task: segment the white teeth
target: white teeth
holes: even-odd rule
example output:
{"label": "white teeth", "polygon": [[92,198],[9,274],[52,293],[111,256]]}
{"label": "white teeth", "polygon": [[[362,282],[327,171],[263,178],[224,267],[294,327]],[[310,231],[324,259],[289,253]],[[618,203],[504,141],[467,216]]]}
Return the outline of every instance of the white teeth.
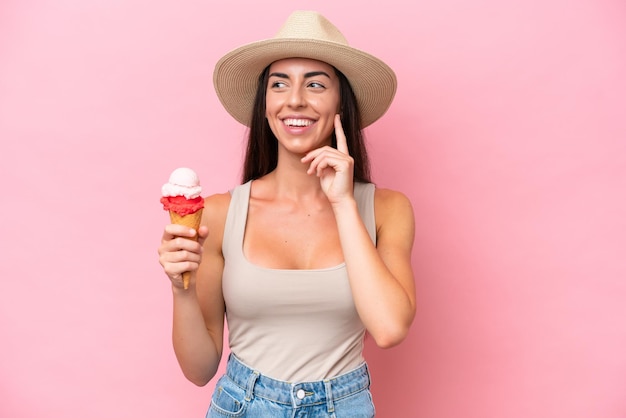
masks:
{"label": "white teeth", "polygon": [[313,124],[313,121],[306,119],[285,119],[283,122],[288,126],[304,127]]}

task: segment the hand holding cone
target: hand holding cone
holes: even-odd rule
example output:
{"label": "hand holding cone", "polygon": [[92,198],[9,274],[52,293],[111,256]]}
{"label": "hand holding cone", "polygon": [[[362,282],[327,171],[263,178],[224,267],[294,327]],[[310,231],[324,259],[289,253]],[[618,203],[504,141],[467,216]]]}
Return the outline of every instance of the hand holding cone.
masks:
{"label": "hand holding cone", "polygon": [[[204,200],[201,196],[201,188],[197,174],[192,170],[188,168],[177,168],[170,176],[168,183],[163,185],[161,202],[164,209],[169,211],[171,223],[187,226],[197,231],[200,226],[204,204]],[[191,272],[184,272],[182,275],[184,289],[188,289]],[[198,237],[197,233],[193,238],[189,238],[197,241]]]}

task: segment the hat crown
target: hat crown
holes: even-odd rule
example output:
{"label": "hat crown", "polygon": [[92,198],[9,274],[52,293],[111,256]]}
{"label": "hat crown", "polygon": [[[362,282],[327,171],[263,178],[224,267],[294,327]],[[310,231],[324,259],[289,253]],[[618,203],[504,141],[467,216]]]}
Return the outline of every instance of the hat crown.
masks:
{"label": "hat crown", "polygon": [[317,40],[325,42],[332,42],[345,45],[349,44],[341,32],[328,20],[323,16],[316,12],[310,11],[295,11],[290,16],[275,36],[274,39],[298,39]]}

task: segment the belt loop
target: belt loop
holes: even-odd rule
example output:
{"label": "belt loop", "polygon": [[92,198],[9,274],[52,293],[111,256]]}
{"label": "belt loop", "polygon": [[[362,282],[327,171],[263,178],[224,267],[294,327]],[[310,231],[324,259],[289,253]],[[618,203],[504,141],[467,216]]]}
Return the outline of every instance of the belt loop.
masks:
{"label": "belt loop", "polygon": [[246,394],[245,399],[246,401],[250,401],[252,399],[254,391],[254,387],[257,380],[259,376],[259,372],[255,370],[254,369],[250,375],[249,375],[247,383]]}
{"label": "belt loop", "polygon": [[330,380],[326,379],[324,379],[324,383],[326,395],[327,405],[329,415],[334,413],[334,407],[332,391]]}

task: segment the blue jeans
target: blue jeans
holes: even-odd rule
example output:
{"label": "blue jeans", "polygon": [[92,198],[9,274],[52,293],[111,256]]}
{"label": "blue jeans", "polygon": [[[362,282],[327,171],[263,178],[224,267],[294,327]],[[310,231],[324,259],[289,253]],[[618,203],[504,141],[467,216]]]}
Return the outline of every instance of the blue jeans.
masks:
{"label": "blue jeans", "polygon": [[334,378],[313,382],[292,383],[273,379],[263,375],[247,366],[231,354],[228,361],[226,373],[217,383],[206,418],[242,417],[249,418],[373,418],[375,413],[370,390],[370,377],[366,363],[356,369]]}

